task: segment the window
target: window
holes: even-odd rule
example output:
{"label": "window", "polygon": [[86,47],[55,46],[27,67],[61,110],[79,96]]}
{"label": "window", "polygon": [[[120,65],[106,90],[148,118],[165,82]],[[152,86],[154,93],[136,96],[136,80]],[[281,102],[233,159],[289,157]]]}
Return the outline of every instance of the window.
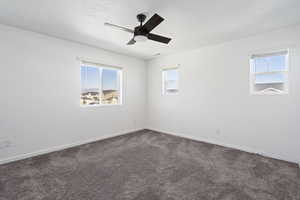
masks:
{"label": "window", "polygon": [[99,66],[94,64],[83,63],[81,66],[81,94],[80,105],[113,105],[122,104],[121,93],[122,95],[121,86],[122,72],[120,69],[103,66]]}
{"label": "window", "polygon": [[250,82],[251,94],[284,94],[288,92],[288,51],[280,51],[274,53],[262,54],[252,55],[250,62],[251,64],[251,68],[250,72],[251,72]]}
{"label": "window", "polygon": [[162,73],[163,83],[163,94],[177,94],[179,90],[178,89],[178,78],[179,80],[178,69],[176,68],[174,69],[164,69]]}

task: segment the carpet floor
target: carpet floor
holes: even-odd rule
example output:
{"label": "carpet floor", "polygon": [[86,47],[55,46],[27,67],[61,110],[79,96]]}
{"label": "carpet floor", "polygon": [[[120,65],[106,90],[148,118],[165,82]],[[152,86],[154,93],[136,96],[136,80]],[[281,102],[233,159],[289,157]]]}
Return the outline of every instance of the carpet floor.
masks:
{"label": "carpet floor", "polygon": [[299,168],[294,164],[264,157],[232,149],[155,132],[144,130],[56,152],[0,166],[0,200],[300,200],[300,193]]}

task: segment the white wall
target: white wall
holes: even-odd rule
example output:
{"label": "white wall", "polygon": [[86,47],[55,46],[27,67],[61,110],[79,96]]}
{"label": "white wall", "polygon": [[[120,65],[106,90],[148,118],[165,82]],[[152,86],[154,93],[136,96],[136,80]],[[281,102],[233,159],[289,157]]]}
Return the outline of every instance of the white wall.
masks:
{"label": "white wall", "polygon": [[[163,131],[196,139],[209,141],[250,151],[259,152],[273,157],[296,162],[300,162],[300,51],[300,25],[249,38],[203,48],[178,54],[155,59],[148,62],[148,128]],[[280,96],[250,96],[249,91],[249,55],[253,52],[265,50],[279,49],[289,46],[292,50],[290,70],[290,81],[289,94]],[[180,64],[180,91],[178,96],[162,96],[161,89],[161,70],[165,67],[173,67]]]}
{"label": "white wall", "polygon": [[[145,125],[146,77],[146,69],[144,61],[78,44],[41,35],[1,25],[0,30],[0,58],[1,62],[0,81],[0,141],[11,141],[11,147],[0,149],[0,163],[22,157],[23,154],[39,152],[41,153],[70,144],[86,142],[90,140],[104,138],[138,129],[142,129]],[[84,108],[79,106],[80,90],[80,70],[79,63],[76,57],[88,58],[101,63],[123,67],[124,71],[124,105],[120,106],[94,107]]]}
{"label": "white wall", "polygon": [[[223,144],[251,151],[262,152],[273,157],[296,162],[300,162],[300,130],[298,124],[300,120],[300,37],[300,26],[281,30],[245,39],[212,46],[156,59],[148,62],[148,77],[144,61],[70,42],[49,37],[38,34],[0,25],[0,56],[1,60],[0,85],[0,146],[2,141],[11,141],[10,148],[0,148],[0,163],[32,155],[66,147],[71,144],[76,144],[112,136],[134,130],[145,128],[150,128],[200,140]],[[79,106],[80,82],[79,62],[75,57],[82,57],[92,59],[98,62],[124,67],[124,106],[115,106],[83,108]],[[290,95],[278,96],[249,96],[249,55],[253,52],[264,50],[281,48],[290,46],[292,50],[290,72]],[[176,66],[180,63],[180,94],[175,96],[162,96],[161,89],[161,68]]]}

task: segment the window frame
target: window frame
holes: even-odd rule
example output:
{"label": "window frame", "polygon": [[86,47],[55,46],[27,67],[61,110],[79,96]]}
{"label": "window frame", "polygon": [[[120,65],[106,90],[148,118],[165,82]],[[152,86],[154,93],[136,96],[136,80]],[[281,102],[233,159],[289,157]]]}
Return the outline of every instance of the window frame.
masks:
{"label": "window frame", "polygon": [[[250,95],[285,95],[289,94],[289,82],[290,76],[289,78],[290,66],[291,52],[289,48],[285,48],[283,49],[272,50],[266,51],[262,51],[254,53],[251,54],[249,60],[250,69],[249,74],[249,83]],[[282,73],[285,77],[285,81],[281,83],[284,85],[284,89],[281,91],[280,90],[276,91],[263,91],[265,90],[260,91],[256,91],[254,90],[254,86],[256,85],[255,81],[256,75],[265,74],[275,74],[278,73]],[[272,71],[264,72],[255,72],[255,63],[254,59],[258,57],[265,57],[275,55],[280,55],[284,55],[285,53],[285,70]],[[271,83],[264,83],[267,84],[273,84]],[[276,85],[276,82],[272,83]]]}
{"label": "window frame", "polygon": [[[80,73],[80,93],[79,97],[82,97],[81,96],[82,86],[81,81],[82,83],[81,74],[81,67],[85,66],[99,69],[99,78],[100,76],[99,85],[99,94],[103,91],[102,86],[103,83],[102,74],[103,69],[116,70],[117,72],[117,82],[118,98],[118,103],[116,104],[102,104],[100,100],[99,104],[88,105],[81,104],[79,101],[80,107],[95,107],[118,106],[122,106],[123,104],[123,89],[124,91],[123,84],[123,75],[124,71],[122,67],[112,66],[114,65],[100,64],[100,63],[83,60],[80,59],[79,69]],[[80,101],[81,98],[79,98]]]}
{"label": "window frame", "polygon": [[[179,93],[179,67],[171,67],[169,68],[163,68],[161,74],[162,72],[162,93],[163,97],[165,95],[170,95],[170,96],[174,95],[178,95]],[[165,72],[169,70],[177,70],[178,75],[177,86],[177,92],[173,93],[170,93],[166,92],[166,87],[165,89],[166,84],[165,81],[166,83],[165,78]]]}

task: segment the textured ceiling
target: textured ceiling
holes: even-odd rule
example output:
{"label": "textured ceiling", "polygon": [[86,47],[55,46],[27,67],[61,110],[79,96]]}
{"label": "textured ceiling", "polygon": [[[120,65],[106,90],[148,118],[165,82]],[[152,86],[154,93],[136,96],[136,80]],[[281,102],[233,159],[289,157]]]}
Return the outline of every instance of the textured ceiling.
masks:
{"label": "textured ceiling", "polygon": [[[102,48],[116,52],[146,59],[152,58],[154,54],[160,53],[162,55],[195,48],[202,46],[246,37],[252,35],[265,32],[287,26],[300,23],[300,0],[228,0],[224,1],[216,0],[191,0],[187,1],[181,0],[28,0],[24,1],[16,0],[0,0],[0,23],[14,26],[29,30]],[[108,22],[131,28],[137,25],[136,14],[142,12],[147,12],[150,18],[155,12],[164,17],[165,21],[152,32],[174,38],[169,45],[162,44],[151,41],[130,46],[125,45],[132,36],[130,33],[120,31],[104,26],[104,22]]]}

